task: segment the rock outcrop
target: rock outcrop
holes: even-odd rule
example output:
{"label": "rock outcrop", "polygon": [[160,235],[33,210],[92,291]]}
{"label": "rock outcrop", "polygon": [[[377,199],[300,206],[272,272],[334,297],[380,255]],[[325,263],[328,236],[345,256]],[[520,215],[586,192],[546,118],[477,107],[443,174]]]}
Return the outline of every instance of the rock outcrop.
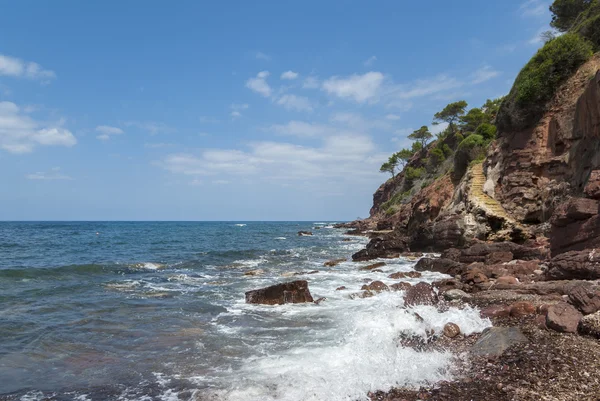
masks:
{"label": "rock outcrop", "polygon": [[264,288],[246,292],[245,295],[246,303],[256,304],[279,305],[289,303],[304,303],[308,302],[312,303],[314,301],[308,287],[308,282],[304,280],[299,280],[291,282],[278,284]]}

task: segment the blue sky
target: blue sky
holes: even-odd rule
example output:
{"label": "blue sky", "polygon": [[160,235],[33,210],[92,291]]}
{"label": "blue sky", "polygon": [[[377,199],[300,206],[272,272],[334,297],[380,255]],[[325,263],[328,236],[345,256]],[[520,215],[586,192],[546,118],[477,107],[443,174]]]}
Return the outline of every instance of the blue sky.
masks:
{"label": "blue sky", "polygon": [[409,144],[405,137],[414,129],[431,123],[432,115],[448,103],[465,98],[472,107],[507,93],[518,71],[540,46],[539,34],[549,28],[548,0],[456,1],[270,1],[255,2],[241,1],[66,1],[0,0],[0,220],[345,220],[368,216],[374,190],[388,177],[377,171],[389,154]]}

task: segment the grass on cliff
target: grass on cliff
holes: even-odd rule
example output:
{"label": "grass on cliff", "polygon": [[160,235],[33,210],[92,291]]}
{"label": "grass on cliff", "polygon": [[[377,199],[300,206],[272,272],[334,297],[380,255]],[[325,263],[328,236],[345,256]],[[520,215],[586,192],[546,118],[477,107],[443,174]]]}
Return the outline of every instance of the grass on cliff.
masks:
{"label": "grass on cliff", "polygon": [[518,75],[510,92],[501,106],[497,121],[500,131],[519,131],[527,128],[535,124],[546,110],[546,105],[561,84],[565,82],[580,66],[593,56],[593,44],[585,38],[575,33],[568,33],[547,42],[525,66]]}

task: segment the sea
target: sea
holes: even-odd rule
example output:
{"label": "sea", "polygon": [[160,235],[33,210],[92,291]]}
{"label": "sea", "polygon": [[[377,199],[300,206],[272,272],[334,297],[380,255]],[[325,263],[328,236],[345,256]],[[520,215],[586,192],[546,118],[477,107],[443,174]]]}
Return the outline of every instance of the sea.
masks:
{"label": "sea", "polygon": [[[464,334],[480,332],[491,324],[470,307],[438,309],[432,306],[404,307],[402,292],[384,292],[369,298],[352,298],[368,280],[380,280],[389,285],[399,281],[388,278],[389,273],[412,271],[416,260],[404,258],[388,260],[379,273],[359,269],[373,262],[351,262],[351,255],[366,246],[367,238],[352,236],[326,222],[0,222],[0,400],[126,400],[305,401],[367,400],[367,392],[399,386],[417,387],[452,378],[456,356],[448,350],[419,351],[399,344],[401,335],[425,336],[428,329],[440,334],[448,321],[458,324]],[[245,291],[297,279],[307,280],[314,299],[327,298],[318,304],[254,305],[245,303]],[[434,281],[447,276],[426,271],[421,278],[401,280],[413,283]],[[346,257],[349,261],[325,268],[325,261]],[[298,231],[312,231],[314,236],[299,236]],[[257,269],[256,275],[244,274]]]}

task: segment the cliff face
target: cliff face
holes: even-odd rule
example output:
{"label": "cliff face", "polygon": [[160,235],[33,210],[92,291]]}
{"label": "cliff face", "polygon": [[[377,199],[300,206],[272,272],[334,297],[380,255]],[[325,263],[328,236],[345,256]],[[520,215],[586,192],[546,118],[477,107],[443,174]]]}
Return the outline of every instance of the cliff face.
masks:
{"label": "cliff face", "polygon": [[[374,195],[374,202],[369,223],[381,229],[393,229],[408,237],[411,250],[435,250],[467,245],[477,240],[529,242],[545,242],[548,237],[554,254],[600,245],[600,217],[597,210],[600,190],[600,55],[596,54],[593,58],[578,69],[576,73],[561,86],[547,106],[547,110],[535,126],[519,132],[499,132],[497,140],[492,144],[483,163],[472,165],[460,180],[448,173],[431,181],[423,181],[410,197],[404,199],[392,210],[386,207],[406,187],[402,173],[382,185]],[[411,160],[410,165],[417,166],[427,157],[422,155]]]}
{"label": "cliff face", "polygon": [[485,192],[499,201],[506,210],[519,221],[528,224],[539,224],[549,221],[556,207],[571,195],[580,196],[591,172],[599,165],[600,156],[598,152],[600,145],[600,102],[597,70],[600,66],[600,57],[597,55],[578,70],[559,90],[555,95],[542,119],[532,128],[519,132],[500,132],[497,141],[491,148],[485,163],[487,179],[484,188]]}

